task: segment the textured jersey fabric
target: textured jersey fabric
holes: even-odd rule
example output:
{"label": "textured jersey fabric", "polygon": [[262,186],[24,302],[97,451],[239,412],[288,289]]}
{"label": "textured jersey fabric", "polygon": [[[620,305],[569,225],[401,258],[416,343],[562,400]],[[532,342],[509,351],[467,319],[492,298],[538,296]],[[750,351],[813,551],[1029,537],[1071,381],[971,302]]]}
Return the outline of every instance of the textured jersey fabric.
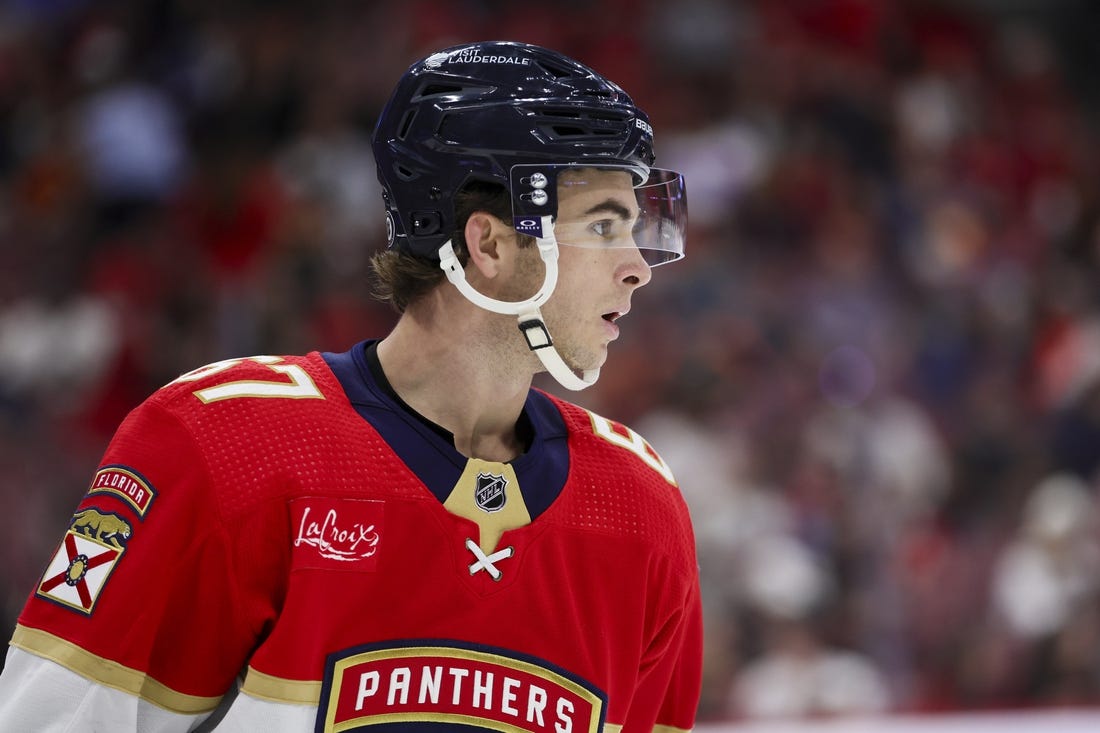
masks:
{"label": "textured jersey fabric", "polygon": [[120,426],[51,561],[21,615],[12,642],[24,680],[36,674],[41,683],[19,685],[5,672],[0,691],[17,695],[0,704],[0,729],[56,687],[52,711],[35,711],[42,730],[66,730],[76,715],[102,721],[104,730],[191,730],[222,703],[214,730],[286,731],[374,730],[642,731],[691,729],[699,693],[701,658],[700,602],[694,542],[686,508],[668,468],[636,432],[534,389],[524,410],[532,438],[526,453],[508,464],[468,459],[376,383],[358,345],[349,353],[228,360],[185,375],[153,395]]}

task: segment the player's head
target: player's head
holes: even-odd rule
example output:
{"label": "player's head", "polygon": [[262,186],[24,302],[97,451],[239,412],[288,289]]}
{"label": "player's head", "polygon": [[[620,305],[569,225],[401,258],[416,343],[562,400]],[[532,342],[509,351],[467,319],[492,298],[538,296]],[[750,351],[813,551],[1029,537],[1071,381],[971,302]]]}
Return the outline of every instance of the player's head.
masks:
{"label": "player's head", "polygon": [[[585,170],[628,170],[636,188],[640,214],[634,235],[624,241],[641,249],[652,265],[682,257],[686,214],[682,178],[673,172],[654,170],[653,137],[648,117],[619,86],[573,59],[541,47],[511,42],[482,42],[445,49],[413,64],[400,80],[379,119],[372,143],[385,202],[390,250],[400,255],[406,272],[441,272],[473,302],[489,310],[520,316],[521,324],[535,322],[538,328],[524,330],[530,347],[542,358],[552,351],[538,310],[555,288],[557,244],[581,244],[556,238],[554,230],[565,231],[557,220],[558,179],[575,183]],[[536,241],[547,271],[543,287],[533,296],[521,302],[498,302],[477,292],[466,281],[462,269],[464,220],[474,210],[484,210]],[[563,383],[573,381],[557,367],[547,367]],[[400,307],[415,295],[394,294],[393,301]]]}

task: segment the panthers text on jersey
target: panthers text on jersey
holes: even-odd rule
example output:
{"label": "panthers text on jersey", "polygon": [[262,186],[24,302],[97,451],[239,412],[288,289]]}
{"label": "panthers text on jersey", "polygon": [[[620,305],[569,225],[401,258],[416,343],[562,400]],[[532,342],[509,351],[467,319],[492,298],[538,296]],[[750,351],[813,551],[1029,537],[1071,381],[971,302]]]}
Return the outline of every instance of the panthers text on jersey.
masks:
{"label": "panthers text on jersey", "polygon": [[89,730],[406,731],[417,730],[543,732],[687,730],[693,725],[701,674],[701,618],[697,567],[689,516],[669,468],[636,432],[537,390],[530,391],[518,428],[529,449],[508,464],[467,458],[456,451],[448,434],[413,413],[388,386],[370,341],[345,353],[226,360],[184,375],[149,398],[122,424],[18,622],[0,686],[0,729],[69,730],[73,720],[92,721]]}

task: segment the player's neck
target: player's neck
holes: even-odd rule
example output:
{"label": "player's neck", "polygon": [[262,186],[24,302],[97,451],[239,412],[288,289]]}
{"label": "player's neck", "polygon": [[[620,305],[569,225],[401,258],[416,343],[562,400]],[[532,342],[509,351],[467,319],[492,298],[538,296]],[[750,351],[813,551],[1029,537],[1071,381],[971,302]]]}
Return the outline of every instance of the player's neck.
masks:
{"label": "player's neck", "polygon": [[516,359],[510,357],[478,323],[462,323],[452,319],[445,323],[422,312],[406,312],[394,329],[378,346],[379,361],[394,391],[414,410],[452,433],[456,449],[464,455],[497,461],[512,460],[524,450],[516,432],[516,426],[531,384],[531,373],[517,369]]}

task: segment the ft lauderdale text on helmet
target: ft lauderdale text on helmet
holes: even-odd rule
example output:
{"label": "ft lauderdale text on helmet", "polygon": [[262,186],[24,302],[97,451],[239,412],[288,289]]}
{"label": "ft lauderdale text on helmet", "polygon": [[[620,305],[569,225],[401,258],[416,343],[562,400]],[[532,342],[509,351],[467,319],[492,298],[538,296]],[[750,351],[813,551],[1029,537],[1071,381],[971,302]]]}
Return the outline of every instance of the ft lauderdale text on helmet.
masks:
{"label": "ft lauderdale text on helmet", "polygon": [[[619,86],[574,60],[545,48],[513,42],[486,42],[453,47],[432,55],[408,68],[382,113],[374,133],[373,148],[386,206],[389,247],[407,255],[439,264],[452,284],[470,301],[487,310],[518,317],[519,328],[531,349],[554,378],[567,389],[580,390],[597,381],[599,369],[575,373],[559,356],[539,310],[556,288],[558,245],[595,246],[582,237],[569,235],[570,223],[559,220],[557,206],[560,187],[584,185],[588,173],[611,170],[631,173],[639,210],[629,218],[629,236],[602,237],[598,246],[636,246],[651,266],[683,257],[687,203],[681,174],[654,168],[653,132],[647,116]],[[535,238],[545,270],[542,286],[529,298],[513,302],[497,300],[480,293],[468,283],[451,241],[459,223],[454,198],[473,184],[498,186],[510,196],[515,231]]]}

